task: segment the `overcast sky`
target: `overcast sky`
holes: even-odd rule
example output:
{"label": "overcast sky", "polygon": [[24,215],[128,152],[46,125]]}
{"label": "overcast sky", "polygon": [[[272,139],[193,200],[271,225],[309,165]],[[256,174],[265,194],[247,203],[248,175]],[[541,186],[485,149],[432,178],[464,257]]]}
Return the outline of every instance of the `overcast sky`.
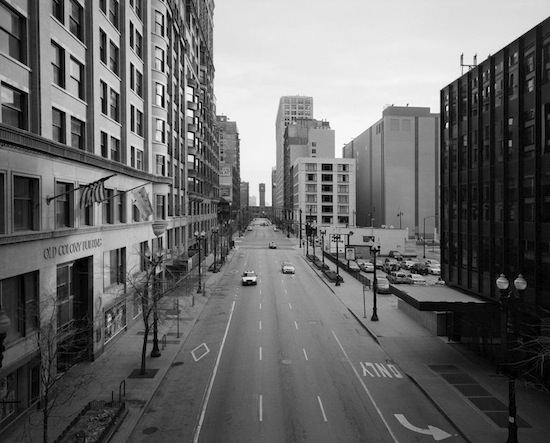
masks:
{"label": "overcast sky", "polygon": [[241,180],[250,182],[250,195],[259,196],[258,183],[266,183],[266,204],[271,205],[271,169],[276,165],[275,142],[275,120],[280,96],[301,95],[314,97],[314,118],[329,121],[336,137],[336,157],[342,157],[342,147],[380,119],[385,105],[430,107],[432,112],[439,113],[439,91],[461,75],[460,56],[464,52],[464,63],[472,63],[474,53],[480,63],[550,16],[550,0],[228,0],[215,0],[214,25],[215,91],[218,115],[225,115],[238,125],[241,142]]}

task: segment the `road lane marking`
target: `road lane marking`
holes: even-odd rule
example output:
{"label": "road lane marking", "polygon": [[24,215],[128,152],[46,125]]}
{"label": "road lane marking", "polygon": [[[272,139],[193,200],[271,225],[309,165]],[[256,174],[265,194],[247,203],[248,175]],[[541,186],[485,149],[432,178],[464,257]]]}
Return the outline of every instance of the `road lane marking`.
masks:
{"label": "road lane marking", "polygon": [[262,330],[262,321],[259,321],[259,330]]}
{"label": "road lane marking", "polygon": [[[403,376],[395,365],[391,364],[386,364],[367,362],[360,362],[364,377],[368,376],[374,377],[403,378]],[[374,375],[369,371],[368,366],[374,371]]]}
{"label": "road lane marking", "polygon": [[290,309],[292,310],[292,306],[290,302],[288,304]]}
{"label": "road lane marking", "polygon": [[328,421],[325,413],[321,399],[318,395],[317,397],[318,401],[323,417],[324,421],[326,422]]}
{"label": "road lane marking", "polygon": [[434,440],[439,441],[447,438],[452,436],[452,435],[436,427],[429,425],[427,429],[424,429],[413,425],[405,418],[403,414],[393,414],[396,418],[402,425],[408,429],[421,434],[427,435],[431,435],[434,439]]}
{"label": "road lane marking", "polygon": [[377,412],[387,429],[392,438],[395,443],[398,443],[398,440],[391,429],[388,423],[384,417],[380,409],[372,396],[372,395],[361,378],[360,374],[358,372],[349,358],[341,343],[337,337],[334,331],[331,331],[334,337],[342,351],[347,361],[350,365],[356,376]]}
{"label": "road lane marking", "polygon": [[259,347],[259,360],[262,361],[262,347]]}
{"label": "road lane marking", "polygon": [[199,421],[197,427],[196,427],[193,441],[196,443],[198,442],[200,434],[204,419],[207,406],[219,365],[222,353],[224,346],[228,333],[232,318],[234,312],[235,302],[232,302],[229,318],[221,344],[214,368],[206,393],[203,403],[202,409]]}
{"label": "road lane marking", "polygon": [[296,321],[295,321],[294,322],[296,330],[300,329],[298,327],[298,325]]}
{"label": "road lane marking", "polygon": [[262,422],[263,420],[263,395],[260,394],[259,397],[259,421]]}
{"label": "road lane marking", "polygon": [[[209,353],[210,351],[208,347],[205,343],[202,343],[202,344],[198,346],[194,349],[191,352],[192,355],[195,361],[196,362],[197,362]],[[204,350],[202,354],[197,357],[195,354],[195,353],[199,348],[203,348],[204,346]]]}
{"label": "road lane marking", "polygon": [[304,358],[305,356],[306,361],[308,361],[308,357],[305,349],[303,347]]}
{"label": "road lane marking", "polygon": [[260,301],[259,306],[260,311],[262,308],[262,304]]}
{"label": "road lane marking", "polygon": [[285,287],[285,293],[288,294],[288,292]]}

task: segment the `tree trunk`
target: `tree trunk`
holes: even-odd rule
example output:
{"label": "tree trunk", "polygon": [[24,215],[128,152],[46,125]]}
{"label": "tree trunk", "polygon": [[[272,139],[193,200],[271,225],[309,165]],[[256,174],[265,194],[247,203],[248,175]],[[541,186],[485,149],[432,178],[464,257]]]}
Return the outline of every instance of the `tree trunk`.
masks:
{"label": "tree trunk", "polygon": [[146,370],[146,350],[148,337],[149,329],[148,323],[145,327],[143,342],[142,349],[141,364],[140,375],[144,375],[147,373]]}

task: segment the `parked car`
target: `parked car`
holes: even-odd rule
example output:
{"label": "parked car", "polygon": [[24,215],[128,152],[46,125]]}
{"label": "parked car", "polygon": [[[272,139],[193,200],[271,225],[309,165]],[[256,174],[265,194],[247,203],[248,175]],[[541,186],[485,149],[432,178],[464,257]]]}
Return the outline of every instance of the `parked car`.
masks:
{"label": "parked car", "polygon": [[295,268],[293,264],[289,262],[283,262],[282,265],[282,273],[285,274],[295,274]]}
{"label": "parked car", "polygon": [[269,248],[272,249],[276,249],[277,247],[276,243],[274,241],[270,241],[272,242],[269,242]]}
{"label": "parked car", "polygon": [[405,259],[400,262],[401,267],[404,269],[410,270],[415,263],[416,262],[410,259]]}
{"label": "parked car", "polygon": [[413,284],[418,285],[425,285],[426,283],[426,279],[422,276],[418,274],[412,274],[411,277]]}
{"label": "parked car", "polygon": [[394,258],[399,261],[401,261],[403,258],[402,254],[398,251],[394,250],[390,250],[388,255],[389,257]]}
{"label": "parked car", "polygon": [[391,293],[390,286],[388,279],[381,277],[377,277],[375,281],[374,280],[374,285],[377,293]]}
{"label": "parked car", "polygon": [[431,264],[429,265],[428,266],[428,273],[432,275],[441,275],[441,269],[439,264],[435,265],[436,264]]}
{"label": "parked car", "polygon": [[374,265],[373,263],[369,261],[365,261],[362,265],[360,265],[361,270],[368,273],[373,273],[375,269]]}
{"label": "parked car", "polygon": [[394,271],[387,275],[387,277],[388,281],[392,284],[412,284],[413,282],[411,278],[410,274],[400,271]]}
{"label": "parked car", "polygon": [[350,260],[349,263],[349,270],[353,272],[358,272],[360,271],[360,267],[357,263],[356,261]]}
{"label": "parked car", "polygon": [[424,262],[426,265],[430,265],[434,264],[440,266],[440,264],[438,260],[432,259],[425,259]]}
{"label": "parked car", "polygon": [[244,271],[242,277],[242,284],[243,286],[250,285],[257,285],[257,276],[255,272],[250,270],[248,271]]}
{"label": "parked car", "polygon": [[379,257],[377,259],[376,257],[375,265],[376,269],[382,269],[384,265],[384,259]]}
{"label": "parked car", "polygon": [[428,266],[423,263],[416,263],[411,267],[410,271],[413,273],[423,275],[427,275],[428,273]]}

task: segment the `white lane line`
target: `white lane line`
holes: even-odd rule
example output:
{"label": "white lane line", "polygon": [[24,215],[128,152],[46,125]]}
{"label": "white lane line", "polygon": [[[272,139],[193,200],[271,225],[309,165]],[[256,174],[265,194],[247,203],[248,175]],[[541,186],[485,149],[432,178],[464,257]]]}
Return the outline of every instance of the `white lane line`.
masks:
{"label": "white lane line", "polygon": [[199,439],[200,433],[204,419],[207,406],[219,365],[222,353],[224,346],[228,333],[234,311],[235,303],[236,302],[232,302],[230,313],[228,321],[218,354],[214,368],[204,400],[200,417],[197,427],[196,427],[193,441],[196,443]]}
{"label": "white lane line", "polygon": [[328,421],[325,413],[321,399],[318,395],[317,397],[318,401],[323,417],[324,421],[326,422]]}
{"label": "white lane line", "polygon": [[261,311],[262,307],[262,303],[259,303],[259,308]]}
{"label": "white lane line", "polygon": [[262,330],[262,321],[259,321],[259,330]]}
{"label": "white lane line", "polygon": [[303,347],[304,358],[305,356],[306,361],[308,361],[308,357],[305,349]]}
{"label": "white lane line", "polygon": [[263,420],[263,395],[260,394],[259,397],[259,421],[262,422]]}
{"label": "white lane line", "polygon": [[262,361],[262,347],[259,347],[259,360]]}
{"label": "white lane line", "polygon": [[298,325],[296,321],[294,321],[296,330],[298,330]]}
{"label": "white lane line", "polygon": [[285,287],[285,293],[289,293],[288,292]]}
{"label": "white lane line", "polygon": [[292,306],[290,302],[288,304],[290,309],[292,310]]}
{"label": "white lane line", "polygon": [[370,392],[361,378],[359,374],[349,358],[341,343],[334,332],[335,331],[331,331],[334,337],[341,349],[346,359],[350,365],[353,370],[355,374],[376,410],[381,419],[385,425],[392,438],[395,443],[399,443],[396,437],[393,433],[389,425],[375,401]]}

